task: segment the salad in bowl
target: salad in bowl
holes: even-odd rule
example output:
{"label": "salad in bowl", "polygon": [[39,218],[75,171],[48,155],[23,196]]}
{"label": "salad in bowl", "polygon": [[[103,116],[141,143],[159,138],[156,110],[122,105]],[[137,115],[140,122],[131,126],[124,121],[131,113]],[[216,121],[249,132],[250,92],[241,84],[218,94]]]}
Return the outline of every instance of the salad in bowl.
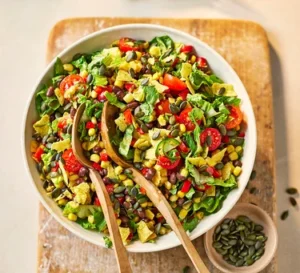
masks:
{"label": "salad in bowl", "polygon": [[111,141],[117,148],[119,154],[159,188],[171,205],[186,231],[192,233],[202,221],[221,210],[225,201],[231,192],[240,190],[239,179],[244,173],[243,158],[248,131],[242,108],[242,100],[231,83],[225,81],[211,68],[209,59],[199,54],[193,45],[178,41],[167,35],[159,35],[147,40],[140,40],[129,37],[120,37],[108,46],[100,47],[92,52],[77,53],[67,61],[57,57],[54,65],[51,80],[45,81],[36,92],[34,101],[37,117],[34,121],[30,152],[39,174],[39,182],[44,192],[61,211],[62,217],[86,230],[91,230],[103,234],[105,245],[110,247],[111,243],[103,213],[92,182],[89,177],[89,170],[77,160],[72,150],[71,139],[73,119],[80,104],[85,104],[85,110],[80,122],[78,133],[85,156],[92,162],[93,168],[100,173],[113,203],[123,243],[130,246],[136,241],[147,243],[159,242],[171,229],[159,211],[148,198],[146,191],[133,180],[130,169],[123,168],[112,161],[104,146],[101,135],[101,116],[104,103],[109,103],[119,108],[119,114],[114,121],[117,133],[111,137]]}

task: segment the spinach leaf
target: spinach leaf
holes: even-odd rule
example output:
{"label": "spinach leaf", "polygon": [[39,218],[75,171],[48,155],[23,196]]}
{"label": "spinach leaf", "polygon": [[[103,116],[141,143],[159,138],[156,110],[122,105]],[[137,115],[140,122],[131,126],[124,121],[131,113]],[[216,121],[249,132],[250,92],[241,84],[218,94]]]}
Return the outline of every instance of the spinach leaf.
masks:
{"label": "spinach leaf", "polygon": [[119,153],[125,157],[127,156],[130,148],[131,140],[132,142],[134,128],[133,125],[131,125],[126,128],[125,133],[123,139],[120,144],[119,149]]}
{"label": "spinach leaf", "polygon": [[185,231],[187,231],[192,232],[197,226],[199,222],[198,218],[194,217],[194,218],[188,221],[186,221],[183,223],[183,227]]}
{"label": "spinach leaf", "polygon": [[117,107],[121,109],[121,110],[125,108],[126,106],[126,105],[118,100],[115,94],[107,92],[105,94],[106,99],[107,97],[108,102]]}
{"label": "spinach leaf", "polygon": [[65,72],[64,69],[63,64],[60,58],[57,57],[56,61],[54,65],[54,70],[53,72],[54,76],[62,75],[66,73]]}

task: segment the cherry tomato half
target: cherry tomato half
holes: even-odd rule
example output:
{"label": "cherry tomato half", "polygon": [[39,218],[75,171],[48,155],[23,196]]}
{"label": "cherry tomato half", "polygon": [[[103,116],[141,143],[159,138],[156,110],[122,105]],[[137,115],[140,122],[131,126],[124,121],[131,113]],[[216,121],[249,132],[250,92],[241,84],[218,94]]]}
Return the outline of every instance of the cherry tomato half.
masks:
{"label": "cherry tomato half", "polygon": [[105,184],[108,193],[111,194],[114,192],[114,185],[112,184],[107,184],[106,186]]}
{"label": "cherry tomato half", "polygon": [[207,65],[207,60],[203,57],[197,57],[196,62],[199,68],[202,68],[207,67],[208,63]]}
{"label": "cherry tomato half", "polygon": [[185,90],[187,87],[185,83],[178,78],[169,74],[166,73],[164,76],[163,81],[163,85],[167,86],[173,91],[177,91],[179,92]]}
{"label": "cherry tomato half", "polygon": [[178,147],[179,151],[183,153],[188,153],[189,151],[190,150],[184,142],[181,142],[179,146]]}
{"label": "cherry tomato half", "polygon": [[76,158],[73,152],[72,148],[69,149],[64,151],[63,155],[62,153],[62,158],[64,159],[65,163],[65,169],[69,172],[78,173],[80,169],[82,166]]}
{"label": "cherry tomato half", "polygon": [[182,98],[184,100],[188,99],[187,98],[188,93],[189,95],[189,91],[190,90],[186,89],[184,90],[179,93],[178,92],[178,96]]}
{"label": "cherry tomato half", "polygon": [[206,141],[207,137],[210,136],[211,138],[211,143],[208,147],[210,152],[211,151],[215,150],[220,146],[221,142],[221,138],[222,138],[220,133],[217,129],[213,128],[207,128],[201,133],[200,138],[200,139],[202,146]]}
{"label": "cherry tomato half", "polygon": [[162,114],[169,113],[171,113],[170,108],[170,104],[168,99],[164,100],[163,100],[158,103],[155,108],[155,111],[157,115],[158,116]]}
{"label": "cherry tomato half", "polygon": [[187,53],[189,53],[193,51],[194,49],[192,45],[183,45],[180,50],[180,52]]}
{"label": "cherry tomato half", "polygon": [[[196,126],[195,125],[191,120],[189,116],[189,113],[193,110],[191,109],[193,108],[189,107],[185,109],[178,115],[180,116],[176,116],[177,123],[178,122],[184,124],[186,126],[186,130],[188,131],[192,131],[194,130]],[[199,125],[201,122],[201,120],[200,120],[196,122],[198,122]]]}
{"label": "cherry tomato half", "polygon": [[61,82],[59,88],[63,95],[64,93],[64,92],[72,86],[76,84],[77,83],[83,83],[85,82],[83,78],[79,75],[75,74],[73,74],[66,76]]}
{"label": "cherry tomato half", "polygon": [[[180,162],[180,158],[179,158],[172,162],[168,157],[164,156],[158,156],[157,163],[159,165],[163,168],[168,169],[168,170],[176,168],[179,164]],[[179,153],[178,154],[179,156]]]}
{"label": "cherry tomato half", "polygon": [[139,49],[139,47],[134,45],[134,40],[129,38],[124,37],[119,40],[119,48],[122,52],[133,51],[138,51]]}
{"label": "cherry tomato half", "polygon": [[237,126],[242,122],[243,118],[243,114],[240,109],[239,107],[235,106],[229,106],[230,115],[229,116],[229,120],[225,125],[227,129],[231,129],[236,127]]}

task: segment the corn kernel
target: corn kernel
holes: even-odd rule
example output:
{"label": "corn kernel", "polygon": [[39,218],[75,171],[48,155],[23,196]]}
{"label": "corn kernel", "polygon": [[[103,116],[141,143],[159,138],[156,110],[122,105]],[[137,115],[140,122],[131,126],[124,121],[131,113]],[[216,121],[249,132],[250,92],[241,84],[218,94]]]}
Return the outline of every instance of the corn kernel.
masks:
{"label": "corn kernel", "polygon": [[104,142],[102,141],[100,141],[99,144],[98,144],[101,149],[102,149],[106,146],[104,146]]}
{"label": "corn kernel", "polygon": [[229,145],[227,148],[227,151],[229,154],[232,153],[235,149],[233,145]]}
{"label": "corn kernel", "polygon": [[152,207],[153,205],[154,204],[150,201],[148,201],[147,204],[148,207]]}
{"label": "corn kernel", "polygon": [[152,165],[149,160],[144,160],[143,163],[144,166],[148,168],[151,168],[152,166]]}
{"label": "corn kernel", "polygon": [[[151,46],[149,50],[150,55],[154,57],[159,57],[161,55],[161,51],[159,47],[157,46]],[[154,63],[151,64],[154,65]]]}
{"label": "corn kernel", "polygon": [[188,210],[184,209],[180,209],[182,210],[180,211],[178,216],[180,217],[178,218],[182,220],[185,219],[188,213]]}
{"label": "corn kernel", "polygon": [[84,70],[81,72],[80,71],[80,76],[84,78],[88,76],[88,71]]}
{"label": "corn kernel", "polygon": [[93,90],[93,92],[92,90],[90,94],[92,98],[97,98],[98,95],[96,91]]}
{"label": "corn kernel", "polygon": [[88,135],[90,136],[94,136],[96,132],[97,131],[93,128],[90,128],[88,131]]}
{"label": "corn kernel", "polygon": [[201,201],[201,197],[197,197],[193,198],[194,203],[200,203]]}
{"label": "corn kernel", "polygon": [[244,149],[240,146],[237,146],[235,149],[236,152],[239,153]]}
{"label": "corn kernel", "polygon": [[160,77],[159,80],[160,83],[163,84],[163,77]]}
{"label": "corn kernel", "polygon": [[134,99],[134,97],[132,93],[128,93],[124,96],[123,100],[127,103],[129,103],[133,101]]}
{"label": "corn kernel", "polygon": [[72,72],[74,68],[72,64],[64,64],[63,66],[64,70],[69,71],[67,72]]}
{"label": "corn kernel", "polygon": [[143,208],[146,208],[148,206],[148,202],[145,202],[139,205]]}
{"label": "corn kernel", "polygon": [[114,85],[117,86],[121,88],[123,87],[124,83],[123,81],[118,81],[120,80],[116,81],[115,80]]}
{"label": "corn kernel", "polygon": [[69,176],[69,180],[72,181],[76,181],[78,178],[79,180],[79,176],[76,174]]}
{"label": "corn kernel", "polygon": [[88,218],[88,222],[91,224],[95,223],[94,222],[94,216],[93,215],[89,215]]}
{"label": "corn kernel", "polygon": [[149,221],[147,224],[148,228],[151,230],[155,229],[154,228],[154,224],[153,221]]}
{"label": "corn kernel", "polygon": [[187,177],[189,172],[188,171],[186,168],[182,168],[180,171],[180,174],[185,177]]}
{"label": "corn kernel", "polygon": [[237,152],[233,151],[235,152],[230,153],[229,156],[230,160],[233,161],[238,159],[238,155]]}
{"label": "corn kernel", "polygon": [[58,202],[58,205],[63,206],[65,206],[68,202],[68,200],[67,200],[63,198],[64,199],[60,199]]}
{"label": "corn kernel", "polygon": [[161,171],[163,168],[159,165],[155,165],[154,167],[157,171]]}
{"label": "corn kernel", "polygon": [[170,190],[172,186],[172,185],[168,180],[166,183],[165,181],[165,185],[164,183],[166,189]]}
{"label": "corn kernel", "polygon": [[178,190],[177,195],[179,198],[183,198],[185,195],[185,193],[181,191],[179,191]]}
{"label": "corn kernel", "polygon": [[144,50],[145,49],[149,48],[149,42],[145,42],[143,45]]}
{"label": "corn kernel", "polygon": [[101,161],[101,168],[103,168],[107,169],[109,166],[109,162],[107,161]]}
{"label": "corn kernel", "polygon": [[185,124],[180,124],[180,127],[179,128],[182,133],[186,132],[186,128]]}
{"label": "corn kernel", "polygon": [[135,224],[136,223],[140,221],[140,218],[137,216],[135,216],[133,220],[134,220]]}
{"label": "corn kernel", "polygon": [[196,217],[200,220],[204,218],[204,212],[200,212],[200,211],[196,213]]}
{"label": "corn kernel", "polygon": [[96,191],[94,183],[91,183],[90,187],[91,189],[91,191],[95,192]]}
{"label": "corn kernel", "polygon": [[194,55],[193,54],[190,60],[191,63],[194,64],[196,60],[196,56]]}
{"label": "corn kernel", "polygon": [[120,174],[119,177],[120,180],[123,181],[127,179],[127,176],[124,174]]}
{"label": "corn kernel", "polygon": [[90,157],[90,161],[92,161],[96,163],[99,163],[100,161],[100,156],[97,154],[92,154]]}
{"label": "corn kernel", "polygon": [[91,121],[93,124],[97,124],[97,120],[96,117],[93,117],[92,116]]}
{"label": "corn kernel", "polygon": [[156,73],[153,74],[152,79],[154,80],[158,80],[160,76],[160,74],[156,72]]}
{"label": "corn kernel", "polygon": [[124,186],[129,187],[129,186],[133,186],[134,184],[132,180],[131,179],[127,179],[123,181]]}
{"label": "corn kernel", "polygon": [[31,153],[35,153],[39,145],[37,141],[33,140],[32,140],[30,144],[30,149]]}
{"label": "corn kernel", "polygon": [[172,202],[174,203],[171,203],[171,206],[174,210],[177,206],[177,203],[176,202]]}
{"label": "corn kernel", "polygon": [[164,227],[161,227],[159,231],[160,236],[161,235],[165,235],[167,231],[168,230]]}
{"label": "corn kernel", "polygon": [[121,166],[117,166],[114,170],[114,171],[116,175],[120,175],[123,171],[123,168]]}
{"label": "corn kernel", "polygon": [[151,210],[147,209],[146,208],[145,213],[146,217],[151,220],[154,219],[154,215],[155,216]]}
{"label": "corn kernel", "polygon": [[169,100],[169,103],[173,104],[171,103],[175,103],[175,99],[171,97],[167,99]]}
{"label": "corn kernel", "polygon": [[140,59],[142,55],[142,53],[138,51],[135,51],[137,56],[137,60],[141,60]]}
{"label": "corn kernel", "polygon": [[168,181],[168,177],[166,176],[162,176],[160,180],[161,183],[166,183]]}
{"label": "corn kernel", "polygon": [[77,219],[77,215],[73,213],[69,213],[68,215],[68,219],[71,221],[74,221],[74,223]]}
{"label": "corn kernel", "polygon": [[178,196],[177,195],[173,195],[168,199],[172,202],[176,202],[178,200]]}
{"label": "corn kernel", "polygon": [[166,124],[166,120],[164,116],[165,115],[160,115],[157,120],[160,125],[161,126],[165,126]]}
{"label": "corn kernel", "polygon": [[236,177],[240,175],[242,171],[242,168],[238,166],[234,168],[233,173]]}
{"label": "corn kernel", "polygon": [[120,226],[122,221],[120,220],[122,219],[117,219],[117,225]]}

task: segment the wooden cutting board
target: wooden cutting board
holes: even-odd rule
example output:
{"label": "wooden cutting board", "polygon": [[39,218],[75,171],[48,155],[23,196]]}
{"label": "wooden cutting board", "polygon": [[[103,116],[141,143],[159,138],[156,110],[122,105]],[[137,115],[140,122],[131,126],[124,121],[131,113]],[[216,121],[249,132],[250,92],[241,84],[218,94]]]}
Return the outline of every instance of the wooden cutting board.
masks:
{"label": "wooden cutting board", "polygon": [[[239,202],[254,202],[267,211],[275,220],[276,212],[275,203],[276,199],[274,155],[274,142],[272,96],[269,51],[267,37],[263,28],[255,23],[244,21],[223,20],[177,19],[101,18],[73,18],[58,22],[53,28],[49,37],[47,53],[47,62],[54,58],[58,53],[75,41],[84,36],[101,29],[120,24],[135,23],[150,23],[168,26],[190,33],[208,44],[221,54],[232,66],[238,74],[245,86],[248,92],[253,105],[257,123],[258,142],[255,169],[257,173],[256,178],[250,183],[259,190],[254,194],[250,194],[247,189]],[[84,241],[69,232],[53,219],[41,205],[39,220],[40,230],[38,236],[38,272],[45,273],[60,273],[64,272],[77,273],[110,273],[117,272],[115,260],[112,250],[99,247]],[[134,272],[152,273],[181,272],[184,267],[188,265],[193,269],[189,272],[195,272],[187,255],[181,246],[168,250],[154,253],[130,254],[130,259]],[[193,241],[211,272],[215,273],[220,271],[213,267],[207,258],[204,250],[202,237]],[[276,257],[272,262],[263,272],[273,273],[277,272]]]}

